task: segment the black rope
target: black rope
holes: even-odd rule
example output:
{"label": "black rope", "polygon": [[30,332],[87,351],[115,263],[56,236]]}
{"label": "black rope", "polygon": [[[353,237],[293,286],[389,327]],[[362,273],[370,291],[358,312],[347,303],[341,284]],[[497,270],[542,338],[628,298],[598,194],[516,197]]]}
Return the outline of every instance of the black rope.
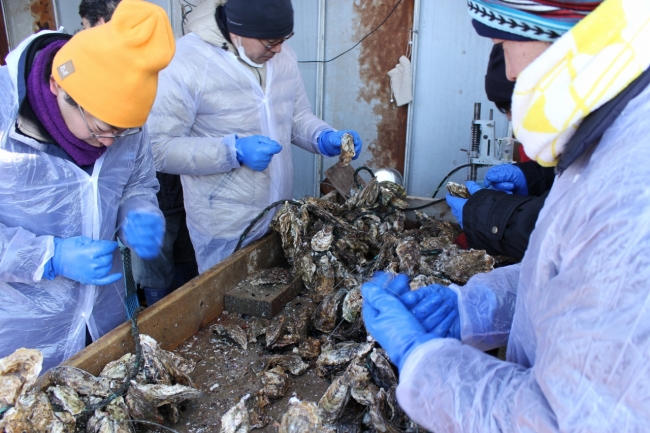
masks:
{"label": "black rope", "polygon": [[273,208],[279,205],[284,203],[288,203],[297,206],[301,206],[304,204],[296,201],[290,200],[281,200],[276,202],[275,202],[268,206],[255,218],[251,222],[244,231],[240,237],[239,241],[234,250],[233,253],[240,249],[246,237],[249,232],[257,222]]}
{"label": "black rope", "polygon": [[365,166],[360,166],[362,167],[357,168],[354,173],[354,181],[357,187],[357,188],[361,189],[362,187],[358,180],[358,174],[361,170],[365,170],[366,171],[374,178],[375,176],[373,171],[369,168]]}
{"label": "black rope", "polygon": [[416,207],[403,209],[402,211],[406,212],[407,211],[413,211],[423,209],[441,202],[445,200],[445,198],[440,198],[442,199],[433,200],[432,202],[419,206]]}
{"label": "black rope", "polygon": [[340,57],[349,52],[357,46],[364,40],[374,33],[377,30],[387,21],[394,12],[399,4],[400,4],[402,0],[398,0],[390,12],[382,22],[370,32],[360,39],[357,43],[347,50],[332,58],[328,60],[320,60],[302,61],[298,61],[298,63],[327,63],[332,61]]}
{"label": "black rope", "polygon": [[[474,164],[468,163],[467,164],[463,164],[457,167],[452,170],[444,177],[431,197],[434,198],[437,194],[441,188],[450,177],[460,169],[472,166]],[[482,165],[476,164],[478,165],[476,166],[484,166]]]}

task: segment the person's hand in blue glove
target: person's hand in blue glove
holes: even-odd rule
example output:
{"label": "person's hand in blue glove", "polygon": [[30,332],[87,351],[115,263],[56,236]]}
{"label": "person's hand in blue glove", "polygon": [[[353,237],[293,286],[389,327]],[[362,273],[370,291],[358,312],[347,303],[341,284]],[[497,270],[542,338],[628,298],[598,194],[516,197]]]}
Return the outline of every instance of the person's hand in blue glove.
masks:
{"label": "person's hand in blue glove", "polygon": [[133,210],[128,212],[123,231],[127,245],[133,249],[137,255],[143,259],[148,260],[155,258],[159,255],[163,240],[165,228],[165,222],[163,217],[159,213]]}
{"label": "person's hand in blue glove", "polygon": [[[452,213],[456,218],[462,229],[463,226],[463,208],[467,201],[467,199],[462,198],[453,196],[449,193],[447,193],[446,198],[447,203],[451,209]],[[472,195],[481,189],[483,189],[479,184],[473,181],[466,181],[466,185],[469,191]]]}
{"label": "person's hand in blue glove", "polygon": [[456,292],[447,287],[437,284],[427,286],[417,290],[407,292],[401,295],[399,299],[415,316],[427,332],[431,332],[448,337],[460,339],[460,326]]}
{"label": "person's hand in blue glove", "polygon": [[270,163],[273,156],[282,150],[282,146],[277,142],[265,136],[259,135],[255,135],[246,137],[237,138],[235,144],[237,154],[237,158],[240,163],[256,171],[262,171],[266,169]]}
{"label": "person's hand in blue glove", "polygon": [[484,185],[485,187],[525,196],[528,195],[527,181],[523,172],[520,168],[512,164],[501,164],[490,168],[486,173],[484,181]]}
{"label": "person's hand in blue glove", "polygon": [[104,285],[112,283],[123,277],[121,273],[109,274],[113,264],[113,254],[118,245],[116,241],[94,240],[84,236],[77,236],[65,239],[54,238],[54,255],[46,265],[44,278],[53,279],[57,276],[62,276],[86,285]]}
{"label": "person's hand in blue glove", "polygon": [[434,332],[427,332],[416,318],[397,297],[399,293],[405,293],[408,289],[408,278],[403,275],[393,276],[379,271],[372,279],[364,284],[361,289],[364,300],[362,314],[367,331],[373,336],[386,351],[392,362],[401,370],[405,360],[410,352],[419,345],[436,338],[445,337]]}
{"label": "person's hand in blue glove", "polygon": [[355,155],[352,160],[354,160],[358,158],[362,150],[362,141],[358,133],[353,130],[344,130],[336,131],[329,130],[322,132],[318,139],[318,147],[321,154],[330,157],[338,155],[341,153],[341,141],[345,133],[352,135],[355,147]]}

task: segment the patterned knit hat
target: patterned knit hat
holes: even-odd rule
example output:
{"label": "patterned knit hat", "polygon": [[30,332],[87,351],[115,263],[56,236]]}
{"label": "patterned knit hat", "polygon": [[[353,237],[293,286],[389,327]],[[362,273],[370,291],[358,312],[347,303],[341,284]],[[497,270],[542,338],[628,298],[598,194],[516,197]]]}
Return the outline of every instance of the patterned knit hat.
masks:
{"label": "patterned knit hat", "polygon": [[478,34],[485,37],[508,40],[527,41],[533,40],[553,42],[569,30],[579,21],[601,4],[603,0],[467,0],[469,12],[473,20],[473,24]]}

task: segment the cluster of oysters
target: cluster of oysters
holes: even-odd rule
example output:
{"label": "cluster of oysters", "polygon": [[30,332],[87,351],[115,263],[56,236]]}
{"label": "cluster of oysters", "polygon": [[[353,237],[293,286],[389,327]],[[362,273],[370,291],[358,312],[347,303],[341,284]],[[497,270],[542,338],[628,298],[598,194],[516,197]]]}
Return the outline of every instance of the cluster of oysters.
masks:
{"label": "cluster of oysters", "polygon": [[[412,290],[434,283],[447,285],[454,283],[463,284],[475,274],[492,270],[496,260],[483,251],[462,249],[453,242],[462,232],[457,224],[436,220],[416,210],[417,223],[408,229],[405,210],[407,206],[405,189],[391,182],[378,182],[373,178],[366,186],[354,191],[349,199],[342,204],[311,197],[304,198],[299,206],[286,203],[276,215],[270,226],[280,234],[285,255],[292,267],[291,272],[301,277],[306,289],[302,294],[312,299],[315,308],[306,304],[292,315],[281,314],[272,320],[250,319],[246,330],[236,325],[217,325],[212,328],[216,333],[229,336],[243,347],[263,336],[266,347],[272,354],[266,357],[261,372],[263,388],[254,396],[245,396],[222,417],[222,433],[246,432],[264,425],[264,407],[287,392],[289,380],[313,367],[318,375],[330,381],[330,386],[318,402],[301,401],[293,396],[279,426],[279,432],[406,432],[422,430],[405,415],[396,401],[397,374],[386,354],[366,332],[361,313],[363,300],[359,286],[378,270],[409,275]],[[270,281],[255,274],[250,280]]]}
{"label": "cluster of oysters", "polygon": [[125,433],[134,431],[133,423],[140,421],[160,423],[178,421],[179,405],[188,400],[201,398],[202,394],[194,386],[188,375],[195,368],[195,363],[170,352],[160,349],[157,342],[147,335],[139,335],[142,352],[142,368],[131,382],[126,395],[115,398],[105,407],[92,408],[112,395],[123,385],[135,368],[135,355],[129,353],[117,360],[107,364],[98,377],[75,367],[58,366],[50,370],[37,382],[42,366],[43,357],[40,351],[33,349],[21,349],[0,360],[0,412],[4,415],[0,421],[0,432],[23,432],[46,433],[82,431],[96,433]]}

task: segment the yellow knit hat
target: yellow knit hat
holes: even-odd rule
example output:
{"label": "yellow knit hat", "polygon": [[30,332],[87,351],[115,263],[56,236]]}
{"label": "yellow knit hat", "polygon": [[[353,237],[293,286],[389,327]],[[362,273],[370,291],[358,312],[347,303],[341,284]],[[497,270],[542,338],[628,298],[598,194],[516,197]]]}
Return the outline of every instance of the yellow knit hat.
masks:
{"label": "yellow knit hat", "polygon": [[175,46],[173,33],[166,12],[158,6],[142,0],[123,0],[117,7],[112,18],[108,23],[79,32],[66,43],[54,57],[52,73],[55,80],[81,107],[100,120],[118,128],[129,128],[142,126],[146,121],[156,96],[159,71],[166,67],[173,57]]}

